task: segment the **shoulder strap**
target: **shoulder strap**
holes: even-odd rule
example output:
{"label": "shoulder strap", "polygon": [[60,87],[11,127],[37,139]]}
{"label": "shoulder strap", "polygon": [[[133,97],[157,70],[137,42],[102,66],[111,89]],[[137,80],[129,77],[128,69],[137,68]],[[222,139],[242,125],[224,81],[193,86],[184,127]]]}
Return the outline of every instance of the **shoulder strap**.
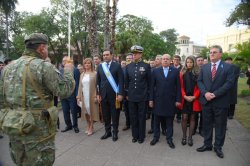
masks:
{"label": "shoulder strap", "polygon": [[27,70],[28,72],[30,62],[35,58],[29,58],[28,62],[25,64],[23,77],[22,86],[22,106],[25,110],[26,108],[26,80]]}
{"label": "shoulder strap", "polygon": [[41,90],[40,85],[39,85],[35,82],[31,72],[30,70],[30,66],[27,71],[28,76],[31,82],[31,84],[34,89],[37,93],[38,96],[43,100],[44,100],[45,104],[45,108],[48,108],[49,106],[49,105],[46,101],[44,96]]}

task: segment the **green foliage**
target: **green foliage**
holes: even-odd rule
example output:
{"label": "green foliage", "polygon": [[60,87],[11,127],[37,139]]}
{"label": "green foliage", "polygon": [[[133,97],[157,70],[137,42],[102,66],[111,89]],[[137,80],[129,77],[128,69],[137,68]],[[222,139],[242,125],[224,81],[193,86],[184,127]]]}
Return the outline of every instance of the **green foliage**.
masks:
{"label": "green foliage", "polygon": [[139,45],[142,45],[144,48],[143,56],[145,59],[149,59],[154,57],[158,54],[160,54],[167,53],[168,51],[166,45],[166,43],[162,40],[160,35],[150,32],[145,32],[142,36],[141,40],[140,41]]}
{"label": "green foliage", "polygon": [[201,57],[202,55],[204,59],[207,59],[209,55],[209,48],[205,47],[207,48],[204,48],[202,49],[200,55],[201,53]]}
{"label": "green foliage", "polygon": [[230,26],[234,24],[234,23],[239,24],[247,25],[250,26],[250,0],[242,0],[235,8],[231,13],[229,17],[226,20],[226,26]]}
{"label": "green foliage", "polygon": [[237,51],[238,49],[238,54],[237,58],[242,59],[249,65],[250,65],[250,40],[246,42],[245,42],[242,44],[237,44],[236,46]]}
{"label": "green foliage", "polygon": [[117,21],[117,29],[118,33],[124,32],[127,31],[131,33],[133,35],[138,37],[142,37],[141,36],[144,31],[152,32],[154,30],[151,21],[147,19],[142,17],[138,17],[133,15],[128,15],[130,14],[122,16],[122,18]]}
{"label": "green foliage", "polygon": [[[63,55],[67,55],[67,48],[68,40],[67,42],[68,28],[67,21],[68,15],[67,11],[68,5],[68,0],[51,0],[51,8],[43,9],[40,13],[36,14],[24,12],[14,12],[10,14],[10,31],[12,42],[12,46],[10,52],[13,59],[18,58],[22,53],[24,49],[24,36],[31,34],[29,33],[39,32],[47,34],[49,38],[49,54],[52,55],[52,61],[56,62],[60,62]],[[175,29],[170,29],[163,31],[159,34],[153,32],[153,26],[151,21],[145,18],[132,15],[124,15],[117,22],[116,33],[115,54],[120,54],[123,56],[130,51],[130,47],[133,45],[138,44],[144,47],[144,55],[145,59],[153,57],[158,54],[169,53],[167,54],[173,55],[176,49],[175,45],[177,38],[177,34]],[[76,49],[71,53],[78,56],[78,60],[90,56],[89,46],[89,42],[87,38],[88,34],[86,27],[85,16],[83,10],[83,0],[73,0],[71,13],[72,17],[71,22],[71,45]],[[96,0],[97,18],[97,23],[98,37],[100,48],[103,48],[103,37],[104,5],[102,0]],[[4,39],[4,34],[5,30],[0,26],[0,40]]]}
{"label": "green foliage", "polygon": [[240,97],[243,97],[250,96],[250,90],[248,89],[246,90],[242,90],[240,93]]}
{"label": "green foliage", "polygon": [[169,30],[161,31],[160,34],[161,38],[163,39],[166,45],[166,50],[168,51],[163,53],[167,53],[171,55],[174,55],[176,50],[177,39],[178,33],[177,34],[175,29],[167,29]]}
{"label": "green foliage", "polygon": [[117,21],[117,35],[116,40],[117,38],[116,45],[116,53],[120,53],[123,57],[126,53],[130,52],[130,47],[135,44],[140,45],[144,48],[143,57],[146,59],[153,57],[158,54],[168,53],[170,54],[174,52],[176,48],[175,47],[174,43],[176,42],[177,36],[177,35],[174,29],[171,29],[167,30],[160,35],[153,32],[152,22],[142,17],[141,18],[133,15],[126,15],[121,18],[121,19]]}
{"label": "green foliage", "polygon": [[17,34],[13,35],[13,39],[12,46],[13,44],[13,49],[10,50],[10,57],[11,59],[15,59],[19,58],[22,54],[24,49],[24,36],[20,35],[15,35]]}
{"label": "green foliage", "polygon": [[18,1],[19,0],[1,0],[0,3],[0,10],[4,12],[3,13],[6,15],[9,15],[16,7],[16,5]]}
{"label": "green foliage", "polygon": [[116,41],[115,46],[116,50],[115,52],[116,54],[119,53],[123,56],[126,53],[130,52],[130,48],[135,42],[136,44],[137,39],[136,41],[135,35],[134,37],[131,33],[128,32],[130,31],[127,31],[119,33],[116,35]]}

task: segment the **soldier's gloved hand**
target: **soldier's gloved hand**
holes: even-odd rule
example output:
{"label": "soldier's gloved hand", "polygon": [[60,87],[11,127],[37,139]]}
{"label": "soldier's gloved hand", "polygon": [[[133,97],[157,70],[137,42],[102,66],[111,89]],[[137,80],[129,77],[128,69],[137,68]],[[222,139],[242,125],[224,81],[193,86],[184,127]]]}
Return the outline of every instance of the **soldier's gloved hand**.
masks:
{"label": "soldier's gloved hand", "polygon": [[46,110],[42,110],[41,114],[41,118],[47,120],[49,120],[50,116],[49,112]]}

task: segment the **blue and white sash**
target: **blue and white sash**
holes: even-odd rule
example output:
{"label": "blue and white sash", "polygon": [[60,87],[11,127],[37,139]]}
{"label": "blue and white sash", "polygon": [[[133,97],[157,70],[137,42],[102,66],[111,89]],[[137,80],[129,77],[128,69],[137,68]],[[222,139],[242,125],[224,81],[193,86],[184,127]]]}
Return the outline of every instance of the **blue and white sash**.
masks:
{"label": "blue and white sash", "polygon": [[111,73],[110,72],[110,71],[106,63],[102,63],[102,67],[105,74],[107,78],[115,93],[118,94],[119,86],[118,87]]}

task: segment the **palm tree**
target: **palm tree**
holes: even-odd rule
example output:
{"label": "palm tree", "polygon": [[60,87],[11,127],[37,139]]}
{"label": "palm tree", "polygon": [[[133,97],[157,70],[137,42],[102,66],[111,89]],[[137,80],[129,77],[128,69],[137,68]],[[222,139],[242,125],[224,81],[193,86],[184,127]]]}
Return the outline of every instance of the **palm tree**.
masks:
{"label": "palm tree", "polygon": [[116,37],[115,36],[116,20],[117,6],[118,0],[113,0],[113,3],[111,17],[111,37],[110,48],[114,53],[115,47],[115,41]]}
{"label": "palm tree", "polygon": [[99,49],[97,33],[97,18],[96,5],[96,1],[94,0],[92,0],[90,5],[90,9],[89,9],[87,0],[83,0],[83,4],[85,19],[87,24],[88,36],[89,43],[90,47],[91,56],[98,55],[99,53]]}
{"label": "palm tree", "polygon": [[6,24],[6,56],[8,57],[9,52],[8,48],[9,50],[9,42],[8,38],[9,34],[8,27],[9,29],[8,25],[9,27],[8,21],[8,17],[13,10],[15,10],[16,6],[16,5],[18,2],[18,0],[1,0],[0,3],[0,11],[4,13],[5,14]]}
{"label": "palm tree", "polygon": [[104,49],[110,49],[110,0],[106,0],[105,9],[105,14],[104,29]]}

